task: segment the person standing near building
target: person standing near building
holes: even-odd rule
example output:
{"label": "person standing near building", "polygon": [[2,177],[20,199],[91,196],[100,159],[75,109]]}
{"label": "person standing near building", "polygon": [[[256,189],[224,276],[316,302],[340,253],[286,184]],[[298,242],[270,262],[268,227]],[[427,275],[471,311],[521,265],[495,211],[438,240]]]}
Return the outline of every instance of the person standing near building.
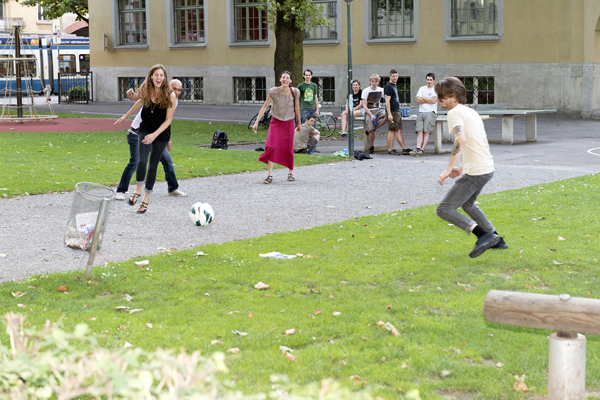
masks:
{"label": "person standing near building", "polygon": [[297,88],[300,92],[300,115],[301,123],[304,123],[306,119],[309,115],[319,116],[318,88],[316,84],[310,81],[313,74],[311,70],[307,69],[303,72],[304,82],[300,83]]}
{"label": "person standing near building", "polygon": [[167,147],[171,134],[170,127],[176,104],[176,95],[170,90],[166,70],[160,63],[151,68],[145,80],[142,84],[138,92],[140,98],[125,115],[117,120],[115,124],[119,124],[140,108],[142,106],[142,121],[139,128],[139,160],[136,172],[136,190],[128,200],[128,205],[135,205],[145,184],[145,193],[142,201],[137,210],[137,214],[144,214],[148,209],[150,195],[153,191],[156,178],[158,164],[163,153]]}
{"label": "person standing near building", "polygon": [[380,76],[377,74],[372,74],[369,79],[371,85],[362,91],[362,105],[365,112],[365,132],[368,138],[370,146],[368,150],[369,155],[374,153],[374,148],[375,130],[387,122],[385,111],[380,106],[380,101],[384,93],[384,89],[378,86],[380,81]]}
{"label": "person standing near building", "polygon": [[417,93],[417,102],[419,105],[419,110],[416,122],[417,147],[409,154],[413,156],[422,156],[431,134],[435,128],[437,117],[437,104],[438,98],[434,89],[435,77],[434,73],[428,73],[426,76],[426,86],[422,86]]}
{"label": "person standing near building", "polygon": [[400,105],[397,87],[398,75],[398,71],[395,69],[391,69],[389,77],[389,81],[385,84],[384,92],[388,123],[388,137],[387,141],[388,149],[388,155],[401,155],[394,148],[394,136],[402,148],[402,155],[409,155],[411,150],[405,145],[402,133],[402,116],[400,112]]}
{"label": "person standing near building", "polygon": [[272,103],[271,114],[272,116],[265,145],[265,150],[258,160],[268,165],[268,176],[264,181],[265,185],[273,182],[273,170],[275,162],[288,168],[288,181],[296,181],[293,175],[294,161],[294,120],[297,120],[296,130],[300,131],[301,127],[300,116],[300,91],[296,88],[291,87],[292,77],[290,72],[285,71],[280,74],[281,86],[269,89],[267,98],[260,110],[253,128],[255,134],[258,128],[258,121],[260,121],[268,106]]}
{"label": "person standing near building", "polygon": [[[139,128],[142,121],[142,110],[140,110],[133,122],[127,136],[127,141],[130,148],[130,160],[123,172],[116,192],[115,200],[125,200],[125,195],[128,190],[129,185],[134,172],[136,171],[139,160],[139,142],[138,138]],[[180,190],[176,176],[170,152],[172,148],[172,143],[170,139],[164,152],[160,160],[163,166],[168,187],[168,196],[185,197],[188,195]],[[178,98],[181,93],[182,87],[182,83],[178,79],[174,79],[168,84],[177,98],[175,108],[178,104]],[[128,89],[127,94],[128,99],[134,101],[139,100],[139,95],[132,89]]]}
{"label": "person standing near building", "polygon": [[[436,179],[441,186],[448,177],[453,179],[460,176],[438,206],[436,212],[439,217],[468,233],[472,232],[478,238],[474,248],[468,255],[472,258],[478,257],[489,248],[504,249],[508,247],[503,238],[498,235],[494,227],[476,203],[477,196],[494,174],[494,165],[482,119],[476,111],[464,105],[466,101],[466,89],[460,80],[454,77],[441,79],[435,86],[435,91],[440,101],[441,106],[449,110],[447,115],[449,128],[454,140],[451,156],[447,167]],[[462,214],[457,211],[460,206],[469,217]],[[462,159],[462,165],[455,167],[459,159]]]}

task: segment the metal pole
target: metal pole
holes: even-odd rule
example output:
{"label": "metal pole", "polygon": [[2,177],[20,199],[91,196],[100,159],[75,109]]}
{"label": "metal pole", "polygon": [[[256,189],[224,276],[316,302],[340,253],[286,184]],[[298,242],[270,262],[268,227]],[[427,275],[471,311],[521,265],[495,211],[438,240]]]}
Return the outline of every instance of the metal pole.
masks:
{"label": "metal pole", "polygon": [[348,36],[348,104],[347,108],[348,116],[348,153],[349,157],[354,157],[354,127],[353,122],[352,81],[352,61],[351,38],[351,14],[350,7],[351,1],[346,0],[347,2],[347,14]]}
{"label": "metal pole", "polygon": [[[23,118],[21,84],[21,62],[23,62],[19,60],[15,62],[16,66],[15,70],[16,74],[16,90],[17,112],[17,118]],[[14,26],[15,30],[15,58],[21,58],[20,44],[21,46],[20,31],[20,23],[16,22]],[[22,120],[18,121],[22,124]]]}
{"label": "metal pole", "polygon": [[88,278],[90,277],[93,265],[95,258],[100,236],[103,230],[107,215],[108,211],[108,207],[111,200],[103,199],[100,206],[95,226],[91,244],[89,251],[89,256],[86,271],[85,277]]}

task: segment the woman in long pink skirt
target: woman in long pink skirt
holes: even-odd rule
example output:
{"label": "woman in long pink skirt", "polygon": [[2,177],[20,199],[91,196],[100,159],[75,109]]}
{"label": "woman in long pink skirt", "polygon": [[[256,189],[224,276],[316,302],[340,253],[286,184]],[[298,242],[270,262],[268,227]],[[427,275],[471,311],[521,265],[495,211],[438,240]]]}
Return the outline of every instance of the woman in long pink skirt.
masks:
{"label": "woman in long pink skirt", "polygon": [[265,112],[269,104],[273,103],[271,110],[272,117],[265,146],[265,150],[258,160],[268,164],[268,176],[264,181],[265,185],[273,182],[273,168],[275,163],[287,167],[289,171],[287,181],[295,181],[293,174],[294,160],[293,141],[294,143],[294,119],[298,120],[296,130],[300,131],[301,127],[300,120],[300,108],[299,104],[300,92],[297,88],[291,87],[291,74],[287,71],[283,71],[280,76],[281,87],[274,87],[269,90],[267,98],[256,119],[253,130],[256,134],[258,128],[258,124]]}

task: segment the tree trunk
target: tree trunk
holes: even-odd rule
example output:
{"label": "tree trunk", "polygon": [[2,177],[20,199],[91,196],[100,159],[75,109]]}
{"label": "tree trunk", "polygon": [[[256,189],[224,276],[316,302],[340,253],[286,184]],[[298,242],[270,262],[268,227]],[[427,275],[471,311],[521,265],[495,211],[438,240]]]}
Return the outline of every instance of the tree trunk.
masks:
{"label": "tree trunk", "polygon": [[[303,63],[303,31],[297,27],[294,20],[284,21],[283,12],[278,12],[275,30],[275,36],[276,44],[274,58],[274,68],[276,85],[279,85],[280,74],[284,71],[289,71],[292,75],[292,85],[295,87],[303,81],[302,75]],[[304,0],[297,0],[301,3]]]}

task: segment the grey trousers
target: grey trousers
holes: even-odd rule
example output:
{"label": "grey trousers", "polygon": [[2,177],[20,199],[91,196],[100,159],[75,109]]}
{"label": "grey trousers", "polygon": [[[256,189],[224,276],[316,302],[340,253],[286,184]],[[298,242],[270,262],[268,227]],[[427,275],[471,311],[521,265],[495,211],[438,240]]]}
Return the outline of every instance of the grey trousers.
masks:
{"label": "grey trousers", "polygon": [[[487,182],[492,178],[494,173],[480,175],[463,175],[455,181],[455,183],[445,196],[438,206],[436,210],[437,215],[442,219],[469,233],[471,228],[475,223],[487,231],[495,231],[494,227],[486,217],[482,210],[475,204],[476,199]],[[470,218],[469,218],[456,210],[461,207]]]}

